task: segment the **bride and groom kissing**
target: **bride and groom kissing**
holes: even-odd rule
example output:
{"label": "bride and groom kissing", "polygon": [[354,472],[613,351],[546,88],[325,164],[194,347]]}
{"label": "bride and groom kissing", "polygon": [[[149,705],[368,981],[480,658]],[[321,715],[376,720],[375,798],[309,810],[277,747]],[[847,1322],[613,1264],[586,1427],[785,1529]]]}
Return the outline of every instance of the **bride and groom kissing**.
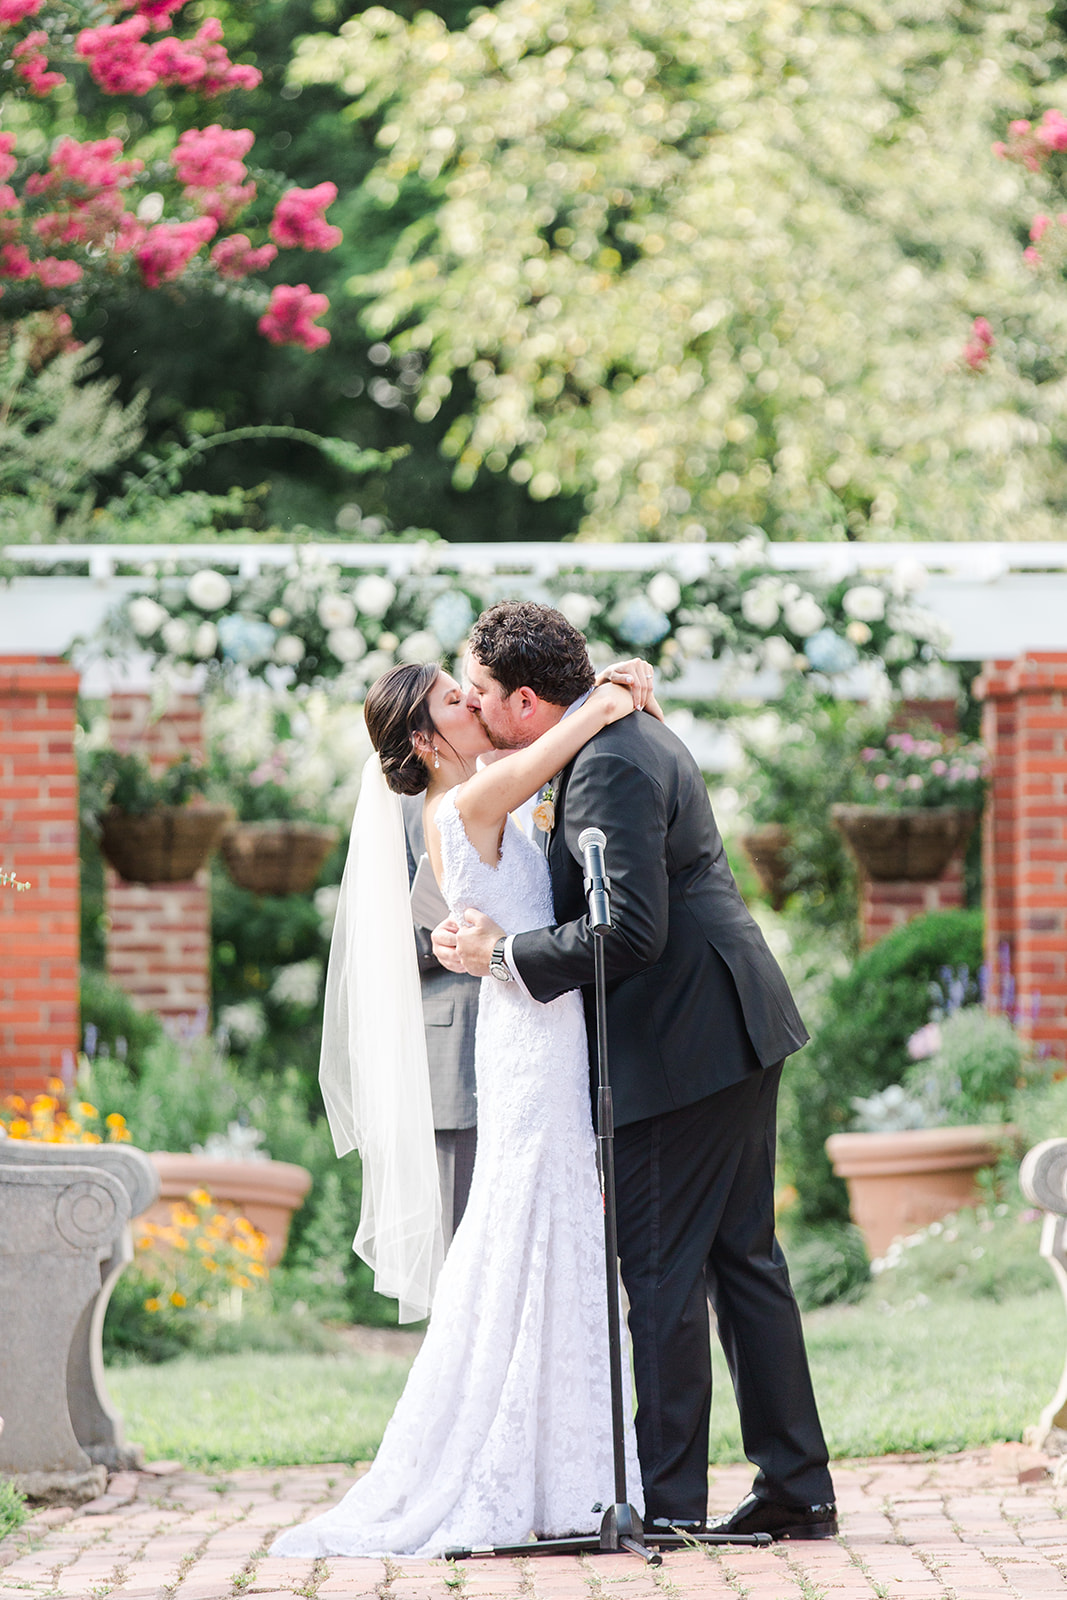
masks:
{"label": "bride and groom kissing", "polygon": [[[505,601],[480,616],[469,638],[466,691],[434,665],[393,668],[369,690],[364,711],[375,754],[365,770],[342,900],[351,906],[331,949],[323,1048],[323,1090],[338,1152],[358,1146],[364,1158],[363,1243],[403,1237],[402,1253],[435,1288],[428,1332],[373,1465],[335,1508],[279,1537],[274,1552],[301,1556],[416,1554],[595,1530],[594,1504],[614,1499],[601,1210],[590,1109],[588,1038],[595,1038],[594,955],[577,837],[590,825],[606,833],[613,927],[604,936],[620,1269],[628,1300],[637,1401],[636,1442],[645,1526],[705,1527],[711,1390],[709,1299],[734,1386],[745,1453],[758,1469],[752,1494],[711,1529],[784,1538],[829,1538],[837,1528],[832,1486],[796,1306],[773,1224],[775,1106],[783,1060],[808,1037],[781,972],[735,886],[698,766],[661,719],[647,664],[634,661],[594,679],[583,637],[550,607]],[[468,1206],[442,1267],[406,1216],[387,1216],[386,1189],[367,1166],[404,1167],[403,1194],[426,1189],[392,1128],[384,1141],[367,1126],[382,1091],[381,1036],[403,1031],[418,1055],[418,988],[393,971],[384,990],[360,968],[385,956],[389,921],[400,910],[352,867],[356,851],[381,874],[386,856],[404,856],[397,795],[423,792],[427,853],[452,915],[434,931],[434,950],[444,967],[483,978],[476,1042],[478,1146]],[[549,790],[540,840],[529,839],[508,814]],[[627,1429],[628,1480],[638,1482],[634,1430]],[[386,1006],[391,1026],[367,1029],[367,1011]],[[367,1227],[368,1186],[378,1210]]]}

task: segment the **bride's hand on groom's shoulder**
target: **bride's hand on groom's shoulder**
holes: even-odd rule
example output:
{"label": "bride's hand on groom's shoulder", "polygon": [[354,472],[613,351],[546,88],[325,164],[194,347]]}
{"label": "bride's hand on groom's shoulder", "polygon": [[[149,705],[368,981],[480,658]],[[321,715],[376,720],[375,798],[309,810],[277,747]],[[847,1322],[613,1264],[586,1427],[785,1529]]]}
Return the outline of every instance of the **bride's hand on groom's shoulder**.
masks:
{"label": "bride's hand on groom's shoulder", "polygon": [[630,691],[634,710],[647,710],[663,722],[664,716],[654,694],[654,668],[642,658],[631,658],[606,668],[597,675],[596,682],[598,686],[610,684],[623,686]]}

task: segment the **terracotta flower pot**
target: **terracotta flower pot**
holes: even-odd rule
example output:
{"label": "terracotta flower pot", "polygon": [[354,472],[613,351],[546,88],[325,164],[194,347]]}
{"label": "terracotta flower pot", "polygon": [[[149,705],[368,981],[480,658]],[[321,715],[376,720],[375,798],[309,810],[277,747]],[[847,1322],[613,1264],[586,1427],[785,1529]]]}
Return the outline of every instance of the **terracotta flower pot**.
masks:
{"label": "terracotta flower pot", "polygon": [[206,806],[158,807],[140,816],[110,809],[101,817],[101,853],[123,880],[132,883],[188,882],[207,861],[233,814],[232,807],[224,805]]}
{"label": "terracotta flower pot", "polygon": [[980,1197],[975,1181],[978,1170],[995,1162],[1003,1145],[1017,1133],[1012,1124],[932,1128],[888,1133],[853,1132],[836,1134],[827,1139],[826,1148],[836,1174],[846,1181],[853,1220],[863,1233],[870,1256],[881,1257],[893,1239],[923,1227],[963,1206],[976,1204]]}
{"label": "terracotta flower pot", "polygon": [[313,886],[324,862],[338,839],[338,829],[332,826],[278,820],[253,823],[237,822],[228,827],[222,835],[220,850],[229,875],[238,886],[259,894],[282,895],[304,892]]}
{"label": "terracotta flower pot", "polygon": [[898,809],[838,803],[831,808],[832,818],[862,869],[874,880],[932,881],[940,877],[952,856],[967,840],[977,821],[978,812],[953,807],[915,808]]}
{"label": "terracotta flower pot", "polygon": [[785,886],[791,867],[788,851],[791,840],[790,830],[786,825],[770,823],[759,826],[740,836],[740,842],[751,863],[761,887],[776,911],[781,910],[788,898],[788,891]]}
{"label": "terracotta flower pot", "polygon": [[192,1190],[204,1189],[221,1210],[244,1216],[268,1237],[267,1264],[272,1267],[282,1258],[287,1242],[292,1215],[302,1204],[313,1181],[310,1172],[298,1165],[268,1160],[242,1160],[222,1159],[179,1152],[152,1152],[150,1158],[160,1177],[160,1197],[144,1215],[151,1222],[166,1224],[170,1219],[170,1204],[185,1199]]}

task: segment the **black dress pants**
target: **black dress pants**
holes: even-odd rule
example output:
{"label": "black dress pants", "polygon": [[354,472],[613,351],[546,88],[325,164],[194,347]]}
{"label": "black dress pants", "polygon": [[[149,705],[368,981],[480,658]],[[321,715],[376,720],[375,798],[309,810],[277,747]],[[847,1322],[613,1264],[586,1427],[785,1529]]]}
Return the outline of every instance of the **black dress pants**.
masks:
{"label": "black dress pants", "polygon": [[773,1192],[779,1063],[683,1109],[618,1128],[615,1137],[620,1263],[629,1301],[638,1406],[636,1424],[645,1498],[645,1518],[702,1519],[706,1514],[711,1381],[708,1298],[713,1306],[736,1397],[745,1453],[758,1469],[754,1488],[763,1498],[780,1503],[815,1504],[833,1500],[826,1449],[812,1388],[798,1309],[774,1230]]}

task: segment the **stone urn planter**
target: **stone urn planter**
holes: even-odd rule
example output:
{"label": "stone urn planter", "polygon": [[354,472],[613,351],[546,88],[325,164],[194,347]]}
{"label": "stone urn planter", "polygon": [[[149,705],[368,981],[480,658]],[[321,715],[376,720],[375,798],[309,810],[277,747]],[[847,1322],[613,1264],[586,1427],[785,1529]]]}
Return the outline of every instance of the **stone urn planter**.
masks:
{"label": "stone urn planter", "polygon": [[788,898],[787,881],[791,866],[788,851],[791,840],[790,828],[782,824],[771,823],[755,827],[740,837],[741,844],[751,863],[761,887],[776,911],[781,910]]}
{"label": "stone urn planter", "polygon": [[854,857],[870,878],[881,881],[905,880],[928,881],[939,878],[953,855],[968,839],[977,821],[978,811],[953,807],[911,808],[897,809],[838,803],[831,808],[832,820],[844,837]]}
{"label": "stone urn planter", "polygon": [[204,865],[233,815],[232,807],[221,805],[159,807],[140,815],[130,814],[112,807],[100,818],[100,849],[105,858],[124,881],[134,883],[189,882]]}
{"label": "stone urn planter", "polygon": [[1017,1134],[1012,1124],[919,1129],[888,1133],[855,1132],[835,1134],[826,1140],[826,1149],[836,1174],[846,1181],[853,1220],[862,1232],[871,1258],[882,1256],[893,1239],[928,1225],[962,1206],[977,1204],[980,1197],[975,1181],[977,1172],[996,1161],[1002,1147]]}
{"label": "stone urn planter", "polygon": [[304,892],[313,887],[324,862],[337,842],[338,829],[331,826],[279,820],[232,823],[222,834],[219,848],[228,873],[234,884],[261,895],[285,895]]}
{"label": "stone urn planter", "polygon": [[160,1181],[159,1197],[145,1213],[146,1220],[165,1225],[170,1219],[170,1206],[199,1188],[206,1191],[221,1210],[244,1216],[268,1237],[267,1266],[276,1265],[285,1251],[292,1215],[301,1206],[311,1186],[312,1175],[301,1166],[264,1159],[234,1160],[177,1152],[152,1152],[150,1158]]}

